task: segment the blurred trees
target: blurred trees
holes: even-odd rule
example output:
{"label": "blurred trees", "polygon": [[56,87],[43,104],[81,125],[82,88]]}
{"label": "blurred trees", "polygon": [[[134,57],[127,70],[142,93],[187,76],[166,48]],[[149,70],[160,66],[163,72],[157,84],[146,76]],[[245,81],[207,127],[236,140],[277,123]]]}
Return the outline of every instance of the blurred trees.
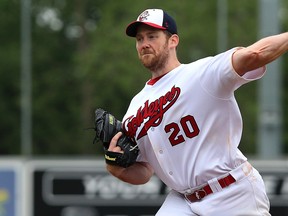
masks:
{"label": "blurred trees", "polygon": [[[179,58],[184,64],[209,55],[217,55],[217,1],[205,2],[207,1],[184,0],[165,2],[158,0],[137,1],[127,0],[118,1],[106,0],[32,0],[32,75],[33,151],[33,155],[93,155],[101,153],[101,147],[93,145],[94,131],[85,129],[93,126],[94,110],[97,106],[111,111],[119,120],[124,115],[131,99],[144,85],[145,81],[149,79],[150,74],[138,61],[135,48],[135,41],[125,36],[125,26],[146,8],[163,8],[171,14],[177,21],[180,38],[178,53]],[[0,4],[1,12],[0,16],[1,40],[0,58],[1,62],[0,96],[2,102],[0,106],[1,115],[0,134],[0,154],[8,155],[21,153],[20,140],[20,12],[21,0],[2,0]],[[246,46],[257,40],[257,1],[243,0],[241,1],[228,1],[228,49],[237,46]],[[246,153],[255,154],[257,126],[257,97],[256,93],[257,81],[240,88],[236,94],[243,117],[244,123],[243,139],[240,148]],[[284,0],[281,15],[283,29],[288,29],[288,19],[287,15],[288,3]],[[283,82],[288,83],[288,73],[287,55],[284,55]],[[288,96],[283,93],[283,110],[287,111]],[[284,111],[284,131],[288,129],[288,115]],[[288,153],[288,135],[284,133],[285,152]],[[287,85],[283,85],[283,92],[288,92]]]}
{"label": "blurred trees", "polygon": [[1,134],[0,143],[0,154],[8,154],[19,153],[20,149],[19,146],[20,141],[19,139],[20,133],[19,129],[20,121],[20,108],[19,110],[20,103],[19,99],[20,79],[20,24],[19,3],[14,3],[11,1],[0,1],[1,14],[0,12],[0,39],[1,43],[0,54],[1,67],[0,72],[1,76],[0,83],[0,98],[1,102],[0,109],[1,120],[0,127],[0,136]]}

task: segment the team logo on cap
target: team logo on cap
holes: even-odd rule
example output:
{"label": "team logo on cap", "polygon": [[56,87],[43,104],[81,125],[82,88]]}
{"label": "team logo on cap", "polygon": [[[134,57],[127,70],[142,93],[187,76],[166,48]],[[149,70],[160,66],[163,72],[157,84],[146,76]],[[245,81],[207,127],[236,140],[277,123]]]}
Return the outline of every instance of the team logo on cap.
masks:
{"label": "team logo on cap", "polygon": [[167,29],[169,26],[168,21],[167,23],[166,21],[164,25]]}
{"label": "team logo on cap", "polygon": [[148,11],[143,11],[145,12],[142,12],[139,16],[138,20],[142,22],[143,21],[148,19],[146,18],[150,15]]}

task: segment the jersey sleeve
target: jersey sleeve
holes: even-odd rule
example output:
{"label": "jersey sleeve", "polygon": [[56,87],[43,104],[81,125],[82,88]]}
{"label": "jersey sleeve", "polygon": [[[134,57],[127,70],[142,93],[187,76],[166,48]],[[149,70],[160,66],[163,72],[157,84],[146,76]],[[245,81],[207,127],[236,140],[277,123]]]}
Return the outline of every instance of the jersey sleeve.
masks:
{"label": "jersey sleeve", "polygon": [[225,99],[229,98],[233,95],[234,91],[244,84],[259,79],[265,74],[266,68],[262,67],[246,73],[245,75],[241,76],[237,74],[232,65],[232,56],[234,52],[235,52],[237,48],[233,48],[223,53],[221,53],[211,58],[209,62],[207,63],[206,68],[200,77],[200,81],[202,85],[202,87],[212,95],[219,98]]}

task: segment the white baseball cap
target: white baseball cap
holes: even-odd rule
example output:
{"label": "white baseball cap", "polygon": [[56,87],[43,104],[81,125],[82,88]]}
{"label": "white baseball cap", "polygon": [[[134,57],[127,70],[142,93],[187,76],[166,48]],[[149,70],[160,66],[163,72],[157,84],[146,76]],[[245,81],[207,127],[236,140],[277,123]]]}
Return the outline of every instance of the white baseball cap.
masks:
{"label": "white baseball cap", "polygon": [[147,9],[141,13],[138,17],[136,21],[131,22],[127,27],[126,30],[126,34],[131,37],[135,37],[137,33],[137,29],[140,24],[145,24],[158,29],[166,30],[172,34],[177,34],[177,28],[176,23],[173,18],[166,13],[166,12],[161,9]]}

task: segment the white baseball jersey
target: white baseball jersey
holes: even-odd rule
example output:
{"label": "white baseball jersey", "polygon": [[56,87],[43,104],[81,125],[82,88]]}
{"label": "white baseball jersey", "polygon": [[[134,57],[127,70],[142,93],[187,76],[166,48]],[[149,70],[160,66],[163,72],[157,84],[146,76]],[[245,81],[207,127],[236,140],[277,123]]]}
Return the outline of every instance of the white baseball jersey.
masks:
{"label": "white baseball jersey", "polygon": [[169,187],[179,192],[202,184],[213,178],[225,174],[247,160],[238,148],[242,132],[242,118],[234,96],[234,91],[243,84],[262,77],[265,71],[265,67],[250,72],[241,77],[233,70],[231,58],[235,48],[213,57],[204,58],[189,64],[182,64],[159,79],[147,82],[145,86],[132,100],[123,120],[124,126],[130,136],[134,136],[139,146],[140,154],[137,160],[149,162],[152,166],[157,176]]}

